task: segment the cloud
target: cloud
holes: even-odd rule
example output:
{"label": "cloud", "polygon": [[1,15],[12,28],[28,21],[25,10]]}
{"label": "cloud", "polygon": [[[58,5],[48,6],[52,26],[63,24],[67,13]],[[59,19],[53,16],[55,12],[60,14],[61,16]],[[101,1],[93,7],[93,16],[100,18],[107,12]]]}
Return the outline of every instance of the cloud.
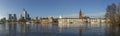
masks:
{"label": "cloud", "polygon": [[7,16],[1,16],[0,14],[0,19],[4,18],[5,17]]}

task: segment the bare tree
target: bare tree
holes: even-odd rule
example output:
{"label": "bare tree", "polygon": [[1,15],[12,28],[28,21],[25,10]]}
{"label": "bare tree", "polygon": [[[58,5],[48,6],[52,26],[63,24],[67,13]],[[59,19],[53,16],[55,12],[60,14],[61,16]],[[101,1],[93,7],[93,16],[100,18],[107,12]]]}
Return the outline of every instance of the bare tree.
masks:
{"label": "bare tree", "polygon": [[120,2],[117,7],[117,5],[113,3],[112,5],[108,5],[106,10],[106,14],[105,15],[106,19],[107,19],[111,20],[109,22],[112,24],[119,24],[120,26]]}
{"label": "bare tree", "polygon": [[118,5],[117,16],[118,14],[118,21],[117,21],[120,25],[120,2]]}
{"label": "bare tree", "polygon": [[112,24],[116,24],[116,19],[117,17],[116,12],[117,8],[116,10],[116,4],[113,3],[112,5],[108,5],[106,11],[106,15],[105,15],[107,19],[111,20],[109,22]]}

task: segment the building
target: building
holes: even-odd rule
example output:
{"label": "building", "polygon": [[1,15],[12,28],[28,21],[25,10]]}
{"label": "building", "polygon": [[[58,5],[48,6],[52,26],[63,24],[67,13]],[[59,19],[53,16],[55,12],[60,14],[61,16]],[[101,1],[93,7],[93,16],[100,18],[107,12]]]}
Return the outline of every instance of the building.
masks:
{"label": "building", "polygon": [[43,24],[49,23],[53,23],[53,18],[47,18],[49,17],[45,18],[40,18],[40,23]]}
{"label": "building", "polygon": [[23,17],[21,13],[19,16],[19,20],[20,19]]}
{"label": "building", "polygon": [[13,20],[17,20],[17,18],[16,14],[13,14]]}
{"label": "building", "polygon": [[104,23],[105,21],[105,19],[103,18],[91,18],[87,16],[83,16],[81,9],[79,13],[79,18],[60,18],[58,19],[58,23],[65,23],[69,24],[70,23],[75,23],[73,24],[78,23]]}
{"label": "building", "polygon": [[24,16],[26,19],[28,16],[28,14],[26,10],[24,9],[23,8]]}
{"label": "building", "polygon": [[23,16],[26,21],[29,21],[31,19],[29,15],[25,9],[23,9],[24,13]]}
{"label": "building", "polygon": [[79,13],[79,18],[82,19],[83,19],[83,15],[81,9]]}
{"label": "building", "polygon": [[103,18],[89,18],[85,19],[73,18],[60,18],[62,19],[58,19],[58,23],[66,23],[67,24],[72,23],[76,24],[77,23],[105,23],[106,20]]}
{"label": "building", "polygon": [[6,18],[5,17],[1,19],[0,18],[0,23],[6,23]]}
{"label": "building", "polygon": [[8,19],[9,22],[13,21],[17,21],[17,17],[16,14],[9,14]]}
{"label": "building", "polygon": [[9,14],[8,16],[8,20],[11,21],[12,21],[12,14]]}

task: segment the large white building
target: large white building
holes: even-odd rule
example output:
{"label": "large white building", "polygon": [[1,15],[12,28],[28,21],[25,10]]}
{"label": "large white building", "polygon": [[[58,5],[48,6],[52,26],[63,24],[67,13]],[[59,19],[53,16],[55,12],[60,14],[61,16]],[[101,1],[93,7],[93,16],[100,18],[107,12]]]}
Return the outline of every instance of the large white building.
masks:
{"label": "large white building", "polygon": [[90,23],[104,23],[106,20],[103,18],[92,18],[84,16],[83,15],[81,9],[79,13],[79,18],[61,18],[61,16],[59,17],[58,22],[59,23],[87,23],[85,22]]}
{"label": "large white building", "polygon": [[105,23],[106,20],[103,18],[99,19],[101,18],[91,18],[85,19],[73,18],[60,18],[59,20],[58,18],[58,23]]}

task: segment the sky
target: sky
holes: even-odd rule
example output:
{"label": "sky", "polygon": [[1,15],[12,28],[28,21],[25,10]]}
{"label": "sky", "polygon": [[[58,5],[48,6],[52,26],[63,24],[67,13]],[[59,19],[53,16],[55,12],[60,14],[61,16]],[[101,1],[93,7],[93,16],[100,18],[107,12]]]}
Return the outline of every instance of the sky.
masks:
{"label": "sky", "polygon": [[40,17],[57,16],[55,17],[57,17],[61,15],[63,17],[78,17],[79,15],[79,11],[82,10],[83,15],[86,16],[92,16],[97,17],[104,16],[104,13],[105,15],[107,5],[109,5],[113,3],[117,3],[116,4],[120,2],[120,0],[0,0],[0,18],[4,17],[8,17],[8,14],[17,14],[18,18],[20,14],[23,14],[23,8],[25,8],[28,12],[32,18],[37,16]]}

